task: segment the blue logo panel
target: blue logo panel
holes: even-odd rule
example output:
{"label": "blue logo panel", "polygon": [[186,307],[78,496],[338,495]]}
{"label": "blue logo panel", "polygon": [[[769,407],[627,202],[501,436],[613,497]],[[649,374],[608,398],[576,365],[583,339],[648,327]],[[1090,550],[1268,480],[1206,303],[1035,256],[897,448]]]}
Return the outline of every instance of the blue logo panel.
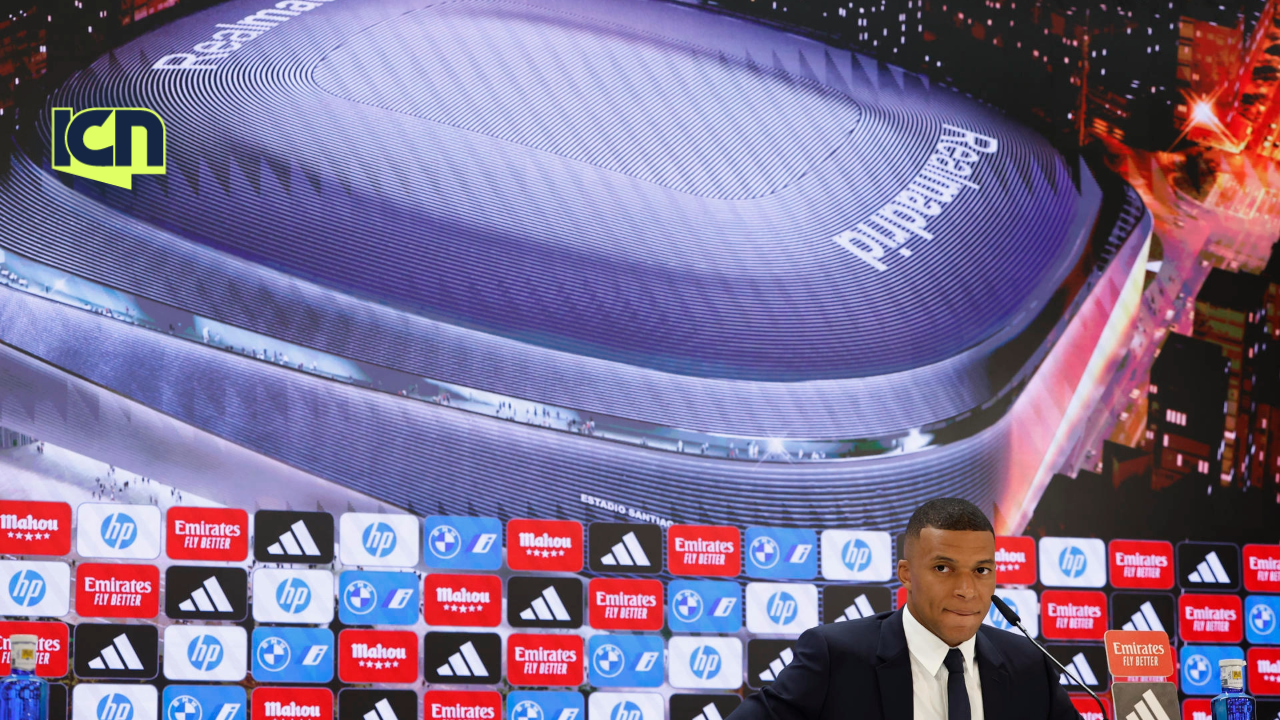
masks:
{"label": "blue logo panel", "polygon": [[585,720],[585,702],[582,693],[575,691],[513,691],[507,695],[507,720]]}
{"label": "blue logo panel", "polygon": [[597,635],[590,638],[587,651],[588,657],[590,682],[597,687],[659,687],[664,681],[663,639],[659,636],[645,635]]}
{"label": "blue logo panel", "polygon": [[1190,695],[1218,695],[1221,691],[1219,661],[1223,659],[1244,659],[1245,655],[1241,648],[1228,646],[1186,645],[1180,649],[1181,681],[1181,688],[1184,693]]}
{"label": "blue logo panel", "polygon": [[1271,596],[1251,595],[1246,597],[1244,611],[1246,636],[1249,644],[1261,644],[1280,645],[1280,596]]}
{"label": "blue logo panel", "polygon": [[239,686],[213,685],[169,685],[163,690],[161,713],[161,720],[246,720],[246,690]]}
{"label": "blue logo panel", "polygon": [[669,601],[668,624],[673,632],[732,633],[742,629],[742,589],[736,582],[717,581],[672,580],[669,585]]}
{"label": "blue logo panel", "polygon": [[332,680],[334,672],[334,637],[332,632],[324,628],[270,627],[254,628],[250,649],[252,656],[252,673],[255,680],[261,683],[326,683]]}
{"label": "blue logo panel", "polygon": [[416,573],[392,571],[368,571],[348,570],[340,574],[338,602],[340,622],[351,625],[413,625],[418,619],[420,584]]}
{"label": "blue logo panel", "polygon": [[424,559],[427,567],[442,569],[492,570],[500,569],[502,562],[502,522],[496,518],[457,516],[430,516],[425,519],[424,532]]}
{"label": "blue logo panel", "polygon": [[749,577],[795,579],[813,579],[817,573],[817,533],[812,530],[785,528],[749,527],[746,531],[746,561],[745,572]]}

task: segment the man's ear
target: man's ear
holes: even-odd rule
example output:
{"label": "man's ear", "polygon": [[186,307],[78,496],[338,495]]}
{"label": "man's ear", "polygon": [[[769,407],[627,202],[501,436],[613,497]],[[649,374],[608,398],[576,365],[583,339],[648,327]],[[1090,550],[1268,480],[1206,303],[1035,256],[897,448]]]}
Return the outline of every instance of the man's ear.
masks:
{"label": "man's ear", "polygon": [[900,583],[910,591],[911,582],[911,578],[909,562],[905,559],[899,559],[897,567],[897,576]]}

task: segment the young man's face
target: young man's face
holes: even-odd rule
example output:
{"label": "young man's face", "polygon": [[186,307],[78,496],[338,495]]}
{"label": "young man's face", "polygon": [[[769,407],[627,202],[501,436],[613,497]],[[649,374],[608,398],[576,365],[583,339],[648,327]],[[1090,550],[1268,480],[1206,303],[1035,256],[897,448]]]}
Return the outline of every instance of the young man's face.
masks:
{"label": "young man's face", "polygon": [[926,526],[918,538],[907,542],[906,557],[898,563],[898,578],[908,590],[908,604],[913,616],[924,626],[953,648],[976,634],[990,607],[990,599],[996,587],[995,540],[993,533],[982,531],[948,531]]}

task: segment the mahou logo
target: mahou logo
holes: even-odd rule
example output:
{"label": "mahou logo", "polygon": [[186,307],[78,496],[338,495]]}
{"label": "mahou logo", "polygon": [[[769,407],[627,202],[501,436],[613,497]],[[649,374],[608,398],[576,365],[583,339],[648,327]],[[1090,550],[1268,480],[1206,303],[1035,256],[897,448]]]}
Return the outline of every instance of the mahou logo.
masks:
{"label": "mahou logo", "polygon": [[507,675],[510,684],[518,686],[555,686],[576,687],[582,683],[584,670],[583,655],[583,641],[581,636],[568,634],[531,634],[515,633],[508,638]]}
{"label": "mahou logo", "polygon": [[1108,550],[1109,573],[1111,585],[1116,588],[1139,589],[1171,589],[1174,584],[1174,557],[1172,544],[1163,541],[1114,540],[1109,543]]}
{"label": "mahou logo", "polygon": [[248,555],[249,547],[248,514],[245,510],[226,508],[174,507],[167,512],[166,523],[166,553],[171,559],[242,562]]}
{"label": "mahou logo", "polygon": [[1245,587],[1249,592],[1280,593],[1280,545],[1249,544],[1243,548],[1244,583]]}
{"label": "mahou logo", "polygon": [[68,503],[6,500],[0,502],[0,553],[16,555],[67,555],[71,548],[71,527],[72,511]]}
{"label": "mahou logo", "polygon": [[1023,536],[998,536],[996,542],[996,551],[995,558],[997,574],[997,580],[1000,585],[1027,586],[1035,584],[1037,579],[1036,550],[1034,538]]}
{"label": "mahou logo", "polygon": [[575,572],[580,571],[583,565],[583,529],[580,523],[572,521],[520,519],[512,519],[507,526],[507,561],[510,569],[520,571],[554,571]]}
{"label": "mahou logo", "polygon": [[11,667],[10,637],[15,634],[32,634],[37,636],[37,657],[36,674],[41,677],[52,678],[59,678],[66,675],[68,666],[68,651],[69,629],[64,622],[0,622],[0,676],[9,674]]}
{"label": "mahou logo", "polygon": [[467,691],[431,690],[424,694],[424,720],[501,720],[502,697],[497,691]]}
{"label": "mahou logo", "polygon": [[1247,660],[1248,688],[1252,694],[1261,696],[1270,695],[1280,695],[1280,648],[1268,648],[1256,647],[1248,649]]}
{"label": "mahou logo", "polygon": [[76,613],[84,617],[130,618],[154,618],[159,612],[159,569],[153,565],[138,565],[85,563],[79,566],[76,573]]}
{"label": "mahou logo", "polygon": [[366,630],[343,630],[339,635],[339,677],[345,683],[414,683],[418,677],[417,635],[412,631]]}
{"label": "mahou logo", "polygon": [[1107,601],[1105,593],[1098,591],[1068,591],[1046,590],[1041,597],[1041,633],[1045,638],[1053,640],[1102,640],[1108,627]]}
{"label": "mahou logo", "polygon": [[1184,594],[1178,597],[1179,632],[1184,642],[1195,643],[1205,642],[1216,643],[1239,643],[1243,637],[1243,610],[1240,596],[1223,594]]}
{"label": "mahou logo", "polygon": [[729,526],[674,525],[668,529],[668,567],[674,575],[714,576],[736,577],[741,571],[741,536],[738,528]]}
{"label": "mahou logo", "polygon": [[425,577],[423,613],[428,625],[494,627],[500,624],[502,611],[502,582],[499,576],[458,574],[430,574]]}
{"label": "mahou logo", "polygon": [[618,630],[661,630],[664,623],[664,595],[661,581],[598,578],[590,581],[588,590],[589,600],[589,625],[595,629]]}
{"label": "mahou logo", "polygon": [[251,715],[255,720],[331,720],[333,716],[333,693],[326,688],[300,687],[259,687],[253,690],[252,699],[253,709]]}

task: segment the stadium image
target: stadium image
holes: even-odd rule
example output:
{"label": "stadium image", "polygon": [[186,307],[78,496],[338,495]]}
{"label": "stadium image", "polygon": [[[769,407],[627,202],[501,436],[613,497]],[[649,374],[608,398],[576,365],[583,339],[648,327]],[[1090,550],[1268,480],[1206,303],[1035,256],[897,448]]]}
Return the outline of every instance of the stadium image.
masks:
{"label": "stadium image", "polygon": [[[0,417],[6,426],[233,507],[279,492],[281,506],[383,503],[420,512],[587,519],[623,513],[646,520],[898,530],[926,497],[958,494],[993,510],[1001,534],[1020,532],[1050,478],[1079,461],[1082,418],[1129,343],[1151,241],[1152,220],[1134,190],[1058,153],[1043,137],[951,88],[856,53],[726,14],[673,2],[322,0],[264,5],[260,0],[233,0],[159,26],[77,72],[49,99],[38,140],[18,149],[0,187]],[[167,172],[118,188],[51,170],[53,108],[148,107],[164,118]]]}

